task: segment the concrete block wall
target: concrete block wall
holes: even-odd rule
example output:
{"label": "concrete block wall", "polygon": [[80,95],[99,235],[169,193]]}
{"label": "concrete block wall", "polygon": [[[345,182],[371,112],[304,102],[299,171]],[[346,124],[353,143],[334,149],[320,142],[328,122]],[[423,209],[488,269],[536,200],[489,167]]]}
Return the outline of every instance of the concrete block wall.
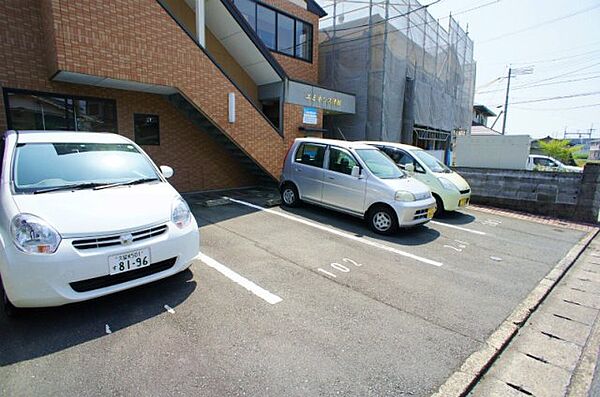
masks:
{"label": "concrete block wall", "polygon": [[511,209],[536,214],[594,223],[598,222],[598,213],[600,206],[600,164],[590,164],[585,167],[583,174],[577,173],[544,172],[532,171],[458,167],[454,169],[459,173],[469,182],[472,190],[472,203]]}

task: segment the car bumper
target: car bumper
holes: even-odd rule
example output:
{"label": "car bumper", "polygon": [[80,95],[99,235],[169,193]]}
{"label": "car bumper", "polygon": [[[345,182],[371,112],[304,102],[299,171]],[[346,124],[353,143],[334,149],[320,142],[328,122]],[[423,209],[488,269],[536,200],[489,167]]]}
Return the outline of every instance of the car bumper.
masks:
{"label": "car bumper", "polygon": [[396,201],[389,203],[394,209],[398,217],[398,223],[399,227],[408,227],[426,223],[430,221],[433,215],[431,209],[435,210],[436,204],[435,199],[431,197],[427,199],[413,202],[400,202]]}
{"label": "car bumper", "polygon": [[[38,307],[57,306],[92,299],[152,282],[175,274],[188,268],[199,251],[199,232],[196,223],[193,219],[191,224],[182,230],[169,222],[167,232],[157,236],[125,246],[121,245],[117,246],[79,250],[72,245],[72,239],[64,239],[55,253],[50,255],[30,255],[22,252],[9,242],[6,247],[0,269],[5,290],[11,302],[17,307]],[[110,276],[109,271],[108,256],[134,251],[143,248],[150,248],[150,266]],[[143,269],[153,268],[152,272]],[[105,281],[98,284],[97,280]]]}
{"label": "car bumper", "polygon": [[455,211],[468,206],[470,202],[471,192],[463,194],[456,192],[457,193],[448,194],[444,195],[443,199],[444,207],[445,211]]}

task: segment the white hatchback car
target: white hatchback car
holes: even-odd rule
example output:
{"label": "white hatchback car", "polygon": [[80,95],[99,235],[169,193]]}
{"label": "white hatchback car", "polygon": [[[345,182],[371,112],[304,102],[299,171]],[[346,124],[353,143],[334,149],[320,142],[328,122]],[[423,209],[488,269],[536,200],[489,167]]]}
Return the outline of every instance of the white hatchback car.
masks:
{"label": "white hatchback car", "polygon": [[199,251],[199,230],[188,206],[166,179],[174,173],[170,167],[163,166],[159,169],[137,145],[125,137],[115,134],[55,131],[8,131],[0,141],[0,272],[3,307],[8,314],[14,314],[18,308],[52,306],[91,299],[168,277],[188,268]]}

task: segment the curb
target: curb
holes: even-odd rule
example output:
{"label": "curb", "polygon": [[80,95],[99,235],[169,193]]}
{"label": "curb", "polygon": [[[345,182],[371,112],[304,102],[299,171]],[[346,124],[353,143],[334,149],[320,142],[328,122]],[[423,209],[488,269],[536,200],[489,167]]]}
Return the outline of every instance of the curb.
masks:
{"label": "curb", "polygon": [[529,294],[488,338],[482,347],[467,358],[458,370],[451,375],[432,397],[445,397],[466,396],[491,366],[512,340],[531,315],[539,306],[580,256],[590,243],[600,232],[600,228],[594,228],[567,253],[563,258],[538,284]]}

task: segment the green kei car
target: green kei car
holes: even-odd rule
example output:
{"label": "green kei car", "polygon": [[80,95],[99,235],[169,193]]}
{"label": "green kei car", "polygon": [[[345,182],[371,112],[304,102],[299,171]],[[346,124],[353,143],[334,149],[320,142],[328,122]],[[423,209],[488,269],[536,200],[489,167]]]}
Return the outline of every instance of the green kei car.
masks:
{"label": "green kei car", "polygon": [[377,147],[388,155],[401,168],[408,172],[411,176],[427,185],[432,192],[437,204],[438,212],[451,211],[455,211],[468,205],[470,200],[471,192],[470,186],[465,179],[445,165],[436,158],[422,149],[417,147],[398,143],[384,142],[361,142]]}

